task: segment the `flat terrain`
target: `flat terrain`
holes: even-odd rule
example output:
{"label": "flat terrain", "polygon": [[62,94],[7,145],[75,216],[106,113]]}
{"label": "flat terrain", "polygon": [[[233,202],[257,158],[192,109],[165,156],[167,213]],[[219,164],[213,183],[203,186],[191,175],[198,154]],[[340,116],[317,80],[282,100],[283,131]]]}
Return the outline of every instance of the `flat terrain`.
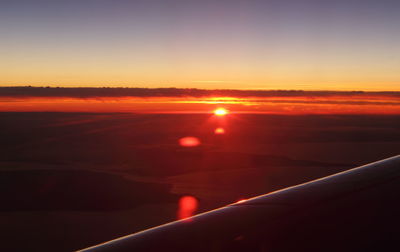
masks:
{"label": "flat terrain", "polygon": [[[296,116],[232,114],[223,119],[205,115],[94,113],[68,113],[23,112],[19,113],[0,113],[0,195],[2,202],[0,209],[1,233],[3,238],[0,251],[69,251],[82,248],[176,219],[179,197],[190,194],[199,200],[199,212],[208,210],[246,198],[269,192],[348,169],[363,164],[399,154],[400,146],[400,116],[348,115],[310,115]],[[198,146],[189,148],[178,145],[179,139],[186,136],[198,137],[202,143]],[[224,127],[226,135],[214,135],[215,127]]]}

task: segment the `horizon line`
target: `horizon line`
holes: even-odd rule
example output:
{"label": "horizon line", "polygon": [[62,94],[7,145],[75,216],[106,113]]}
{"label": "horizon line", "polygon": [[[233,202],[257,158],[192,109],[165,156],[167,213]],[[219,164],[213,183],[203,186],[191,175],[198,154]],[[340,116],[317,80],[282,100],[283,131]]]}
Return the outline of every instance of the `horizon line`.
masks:
{"label": "horizon line", "polygon": [[[326,95],[330,93],[343,94],[355,94],[353,93],[362,94],[384,94],[382,93],[391,94],[400,94],[400,90],[361,90],[319,89],[264,89],[252,88],[248,89],[244,88],[243,89],[235,88],[207,88],[185,87],[151,87],[129,86],[58,86],[42,85],[38,86],[34,85],[14,86],[16,85],[4,86],[0,86],[0,96],[5,96],[1,91],[5,89],[50,89],[55,90],[66,89],[70,90],[75,89],[81,90],[85,89],[89,90],[101,90],[105,89],[114,90],[118,89],[129,90],[145,90],[152,91],[161,90],[168,91],[166,90],[185,91],[212,92],[212,91],[219,92],[236,92],[240,93],[253,92],[257,93],[272,92],[285,93],[283,92],[300,93],[322,93]],[[197,96],[199,95],[191,94]]]}

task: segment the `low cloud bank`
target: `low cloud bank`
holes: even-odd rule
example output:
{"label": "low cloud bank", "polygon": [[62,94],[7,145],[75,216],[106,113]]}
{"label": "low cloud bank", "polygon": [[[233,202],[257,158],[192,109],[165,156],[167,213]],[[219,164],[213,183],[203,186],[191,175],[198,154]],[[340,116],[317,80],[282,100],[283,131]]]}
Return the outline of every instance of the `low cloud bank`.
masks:
{"label": "low cloud bank", "polygon": [[102,97],[205,97],[209,96],[230,97],[318,97],[341,96],[352,96],[367,97],[374,96],[395,97],[400,98],[400,91],[396,92],[375,92],[353,91],[315,91],[293,90],[216,90],[194,89],[190,88],[186,89],[174,88],[94,88],[83,87],[79,88],[52,87],[0,87],[0,97],[64,97],[79,98]]}

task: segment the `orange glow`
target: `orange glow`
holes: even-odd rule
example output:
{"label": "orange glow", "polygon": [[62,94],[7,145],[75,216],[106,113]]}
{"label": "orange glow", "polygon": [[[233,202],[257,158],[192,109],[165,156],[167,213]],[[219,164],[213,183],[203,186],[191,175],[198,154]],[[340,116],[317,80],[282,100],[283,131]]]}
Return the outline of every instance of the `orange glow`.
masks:
{"label": "orange glow", "polygon": [[242,203],[248,200],[244,199],[240,199],[242,200],[239,200],[235,203]]}
{"label": "orange glow", "polygon": [[200,145],[200,140],[198,138],[194,137],[184,137],[180,139],[179,140],[179,144],[184,147],[195,147]]}
{"label": "orange glow", "polygon": [[216,108],[218,109],[214,110],[214,114],[218,116],[224,116],[228,114],[228,111],[226,109],[222,108]]}
{"label": "orange glow", "polygon": [[178,215],[178,219],[185,219],[190,217],[194,215],[194,214],[198,208],[198,201],[195,197],[191,196],[184,196],[180,198],[179,203]]}
{"label": "orange glow", "polygon": [[[161,113],[208,113],[212,111],[216,112],[215,107],[216,101],[227,106],[237,114],[245,113],[298,115],[309,114],[400,114],[400,102],[397,96],[384,95],[364,94],[365,95],[329,96],[291,96],[249,97],[177,97],[148,97],[144,98],[136,97],[99,97],[83,98],[61,97],[2,97],[0,100],[0,111],[9,112],[34,112],[38,111],[61,112],[106,112]],[[223,109],[222,114],[230,112]],[[224,117],[216,115],[215,117]]]}
{"label": "orange glow", "polygon": [[218,135],[219,133],[219,135],[224,134],[225,134],[225,129],[221,127],[217,128],[216,128],[214,132],[214,133]]}

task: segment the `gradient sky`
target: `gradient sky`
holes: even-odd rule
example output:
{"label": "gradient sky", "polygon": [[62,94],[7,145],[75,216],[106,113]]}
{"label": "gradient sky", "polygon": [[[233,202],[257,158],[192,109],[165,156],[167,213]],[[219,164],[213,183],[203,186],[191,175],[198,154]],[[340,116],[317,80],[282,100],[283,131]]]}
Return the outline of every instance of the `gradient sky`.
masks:
{"label": "gradient sky", "polygon": [[172,87],[261,89],[366,90],[400,90],[400,14],[400,1],[390,0],[337,0],[333,1],[315,0],[204,0],[200,1],[180,0],[0,0],[0,85],[106,86]]}

